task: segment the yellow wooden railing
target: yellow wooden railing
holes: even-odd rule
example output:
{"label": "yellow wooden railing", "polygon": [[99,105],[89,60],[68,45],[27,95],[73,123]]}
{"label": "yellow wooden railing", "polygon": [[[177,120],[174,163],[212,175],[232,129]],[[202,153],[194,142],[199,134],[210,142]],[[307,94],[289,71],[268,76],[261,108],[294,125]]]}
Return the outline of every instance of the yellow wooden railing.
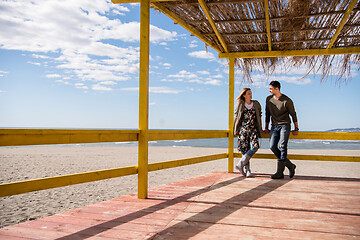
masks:
{"label": "yellow wooden railing", "polygon": [[[119,142],[138,141],[139,137],[139,130],[69,130],[47,129],[0,129],[0,146],[19,146],[30,145],[53,144],[95,143],[104,142]],[[130,166],[126,167],[103,170],[37,179],[17,182],[0,184],[0,197],[66,186],[118,177],[136,174],[138,173],[138,166]],[[229,136],[229,131],[223,130],[148,130],[148,139],[151,141],[170,140],[193,139],[226,138]],[[210,161],[221,159],[229,158],[229,153],[222,153],[212,155],[148,164],[147,171],[154,171]],[[290,135],[292,139],[316,139],[339,140],[360,140],[360,133],[328,132],[302,132],[297,136]],[[289,159],[298,160],[337,161],[360,162],[360,157],[356,156],[336,156],[314,155],[289,155]],[[255,154],[254,158],[272,159],[276,157],[271,154]],[[234,157],[241,157],[241,154],[232,152]],[[266,133],[265,138],[270,137]]]}

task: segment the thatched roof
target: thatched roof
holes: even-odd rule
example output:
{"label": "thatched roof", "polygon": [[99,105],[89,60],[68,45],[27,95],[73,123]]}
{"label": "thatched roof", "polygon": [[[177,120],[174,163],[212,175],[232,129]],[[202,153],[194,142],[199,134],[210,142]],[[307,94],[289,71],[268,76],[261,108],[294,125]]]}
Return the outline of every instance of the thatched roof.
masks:
{"label": "thatched roof", "polygon": [[[360,4],[355,0],[228,0],[165,0],[152,2],[153,6],[171,17],[176,23],[180,24],[207,44],[220,53],[254,52],[265,51],[314,50],[334,48],[339,48],[343,49],[360,47]],[[326,56],[320,55],[290,57],[282,58],[278,57],[264,58],[237,58],[236,63],[245,73],[244,80],[251,80],[251,70],[258,67],[269,74],[279,63],[287,68],[306,64],[310,70],[321,70],[324,78],[332,71],[337,71],[339,78],[346,79],[349,75],[351,62],[360,65],[360,54],[346,54],[337,56],[331,55]]]}

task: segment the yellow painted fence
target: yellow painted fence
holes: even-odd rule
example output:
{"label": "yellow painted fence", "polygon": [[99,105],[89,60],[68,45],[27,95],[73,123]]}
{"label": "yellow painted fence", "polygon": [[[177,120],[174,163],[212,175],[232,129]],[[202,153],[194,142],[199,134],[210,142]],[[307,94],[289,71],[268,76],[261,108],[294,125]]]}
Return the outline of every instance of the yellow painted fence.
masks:
{"label": "yellow painted fence", "polygon": [[[0,146],[14,146],[54,144],[96,143],[103,142],[126,142],[139,140],[139,130],[70,130],[48,129],[0,129]],[[1,197],[60,187],[112,178],[136,174],[138,173],[138,166],[129,166],[120,168],[110,169],[45,178],[0,184],[0,197]],[[229,131],[223,130],[148,130],[148,141],[194,139],[225,138],[229,138]],[[198,157],[148,164],[147,167],[148,171],[154,171],[221,159],[229,158],[229,154],[235,157],[241,157],[241,154],[232,152],[231,154],[227,153],[223,153]],[[360,133],[328,132],[300,132],[298,136],[291,135],[291,139],[316,139],[339,140],[360,140]],[[335,161],[360,162],[360,157],[356,156],[299,155],[289,155],[289,159],[298,160]],[[271,154],[255,154],[253,158],[273,159],[276,157]],[[265,134],[264,138],[268,138],[269,134]]]}

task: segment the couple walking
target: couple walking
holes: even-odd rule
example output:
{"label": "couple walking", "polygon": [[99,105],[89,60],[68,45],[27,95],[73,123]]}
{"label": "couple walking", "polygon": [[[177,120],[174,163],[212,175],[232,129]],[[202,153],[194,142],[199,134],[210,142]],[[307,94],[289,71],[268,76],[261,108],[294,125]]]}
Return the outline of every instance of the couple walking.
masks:
{"label": "couple walking", "polygon": [[[250,88],[244,88],[241,92],[237,99],[237,103],[235,108],[234,135],[238,137],[238,149],[242,154],[242,158],[236,166],[240,173],[247,177],[251,177],[250,163],[249,161],[259,148],[259,140],[262,132],[267,133],[270,133],[270,148],[278,159],[277,164],[277,172],[270,177],[273,179],[281,179],[285,177],[283,173],[286,166],[289,170],[289,174],[290,178],[294,177],[296,165],[291,162],[287,157],[287,147],[290,131],[291,121],[289,115],[291,115],[294,124],[295,130],[292,131],[293,135],[297,135],[299,130],[297,118],[293,102],[290,98],[280,92],[281,84],[277,81],[272,81],[269,85],[269,91],[271,95],[267,97],[266,101],[265,122],[265,130],[262,131],[262,123],[261,118],[262,114],[260,102],[252,99],[252,93]],[[269,124],[271,118],[272,126],[269,132]]]}

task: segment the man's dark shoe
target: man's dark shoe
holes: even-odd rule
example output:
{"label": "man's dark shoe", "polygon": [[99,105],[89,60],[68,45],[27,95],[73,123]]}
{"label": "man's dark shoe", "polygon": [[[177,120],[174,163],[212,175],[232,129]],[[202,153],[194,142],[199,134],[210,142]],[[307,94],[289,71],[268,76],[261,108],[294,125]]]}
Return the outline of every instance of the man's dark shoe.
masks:
{"label": "man's dark shoe", "polygon": [[284,179],[284,174],[282,173],[276,173],[272,175],[271,174],[271,179]]}
{"label": "man's dark shoe", "polygon": [[291,169],[289,167],[289,177],[292,178],[294,177],[295,173],[296,166],[294,163]]}
{"label": "man's dark shoe", "polygon": [[278,160],[277,163],[277,172],[275,174],[271,175],[271,179],[283,179],[284,177],[283,170],[284,172],[286,161],[282,160]]}
{"label": "man's dark shoe", "polygon": [[289,172],[289,177],[292,178],[294,177],[295,173],[296,165],[292,163],[289,159],[285,159],[287,160],[284,162],[286,162],[285,166],[288,168]]}

